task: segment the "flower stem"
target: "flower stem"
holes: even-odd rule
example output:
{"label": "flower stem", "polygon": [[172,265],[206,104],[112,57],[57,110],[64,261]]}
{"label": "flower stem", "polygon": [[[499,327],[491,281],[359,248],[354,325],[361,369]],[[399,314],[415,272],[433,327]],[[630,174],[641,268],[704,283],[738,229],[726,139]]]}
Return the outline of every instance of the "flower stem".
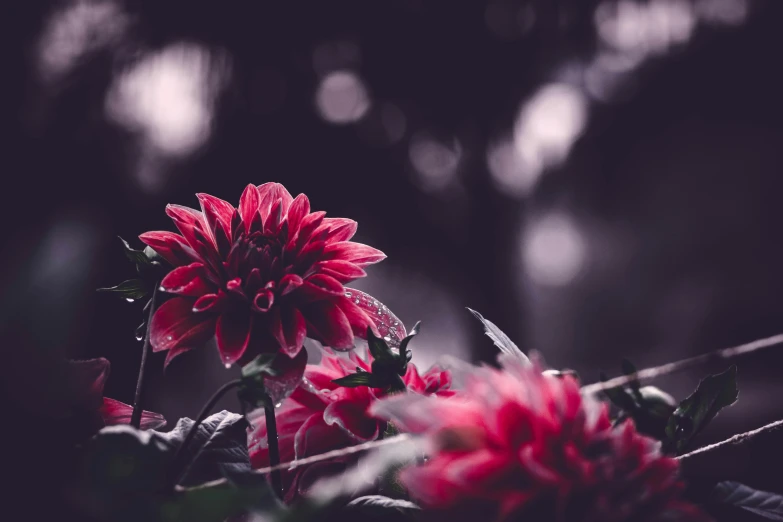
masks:
{"label": "flower stem", "polygon": [[140,366],[138,374],[134,403],[130,424],[135,428],[139,429],[143,410],[142,403],[145,371],[148,355],[151,350],[150,336],[151,334],[151,323],[156,307],[157,295],[159,283],[155,282],[152,295],[150,302],[150,309],[148,313],[145,335]]}
{"label": "flower stem", "polygon": [[180,463],[180,459],[185,455],[185,451],[192,441],[198,431],[199,426],[222,397],[227,392],[241,384],[241,380],[237,379],[225,384],[215,392],[202,409],[178,449],[172,461],[176,479],[175,485],[179,482],[181,476],[191,464],[190,462]]}
{"label": "flower stem", "polygon": [[[269,396],[265,392],[264,404],[267,434],[267,442],[269,450],[269,461],[272,468],[280,464],[280,459],[275,412],[275,405]],[[282,498],[284,493],[283,491],[281,473],[279,469],[273,469],[271,476],[272,485],[275,492]]]}

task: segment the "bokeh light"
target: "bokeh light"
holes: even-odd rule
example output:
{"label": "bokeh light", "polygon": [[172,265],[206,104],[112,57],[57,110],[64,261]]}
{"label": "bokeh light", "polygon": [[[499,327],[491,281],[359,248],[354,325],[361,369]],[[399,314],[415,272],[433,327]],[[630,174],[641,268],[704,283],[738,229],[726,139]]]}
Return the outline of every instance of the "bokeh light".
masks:
{"label": "bokeh light", "polygon": [[132,130],[141,132],[147,142],[165,155],[180,156],[189,154],[205,143],[209,136],[216,96],[227,78],[230,69],[224,56],[212,53],[200,45],[181,43],[169,46],[156,53],[149,53],[115,79],[106,98],[106,107],[109,117]]}
{"label": "bokeh light", "polygon": [[316,95],[316,104],[319,112],[323,119],[333,124],[346,124],[355,122],[363,117],[370,107],[370,99],[366,88],[363,82],[356,73],[349,71],[335,71],[325,76],[319,84]]}
{"label": "bokeh light", "polygon": [[564,286],[571,282],[579,275],[585,263],[587,254],[587,245],[585,239],[571,217],[562,213],[551,213],[540,218],[530,225],[525,231],[522,242],[522,253],[523,263],[527,276],[534,282],[543,286]]}
{"label": "bokeh light", "polygon": [[424,191],[436,191],[446,188],[455,178],[462,156],[462,146],[458,139],[454,137],[442,139],[427,131],[419,131],[411,139],[409,147],[409,158],[416,172],[415,180]]}
{"label": "bokeh light", "polygon": [[487,154],[487,165],[493,182],[498,190],[512,197],[523,197],[529,195],[534,188],[541,172],[542,168],[540,161],[530,146],[526,145],[524,150],[520,150],[511,139],[505,139],[489,146]]}

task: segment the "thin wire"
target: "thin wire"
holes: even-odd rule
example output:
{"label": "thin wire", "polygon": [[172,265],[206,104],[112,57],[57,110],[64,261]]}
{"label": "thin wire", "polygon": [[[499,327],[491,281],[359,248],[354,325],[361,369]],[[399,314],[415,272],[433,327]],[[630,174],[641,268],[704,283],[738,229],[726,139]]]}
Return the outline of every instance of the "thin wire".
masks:
{"label": "thin wire", "polygon": [[713,451],[726,446],[743,442],[764,432],[771,431],[783,426],[783,420],[778,420],[760,428],[743,433],[735,435],[723,441],[706,446],[680,456],[676,458],[681,460],[689,458],[699,454]]}
{"label": "thin wire", "polygon": [[581,391],[586,394],[593,394],[628,384],[636,380],[646,380],[651,379],[704,364],[711,361],[726,360],[767,348],[783,344],[783,334],[778,334],[767,338],[757,340],[733,347],[718,350],[690,358],[641,370],[633,374],[613,378],[603,382],[582,386]]}
{"label": "thin wire", "polygon": [[[736,346],[718,350],[690,358],[641,370],[633,374],[614,378],[603,382],[590,384],[581,388],[582,393],[593,394],[630,383],[636,380],[647,380],[703,364],[715,360],[726,360],[778,345],[783,344],[783,333]],[[290,470],[301,466],[354,454],[387,445],[403,442],[411,438],[410,434],[401,434],[390,438],[369,442],[316,455],[280,464],[276,466],[258,469],[256,473],[265,474],[279,470]],[[727,443],[737,437],[742,438],[770,428],[777,427],[777,422],[757,430],[738,435],[719,444]],[[682,458],[706,450],[709,446],[680,457]],[[783,424],[783,420],[778,422]]]}

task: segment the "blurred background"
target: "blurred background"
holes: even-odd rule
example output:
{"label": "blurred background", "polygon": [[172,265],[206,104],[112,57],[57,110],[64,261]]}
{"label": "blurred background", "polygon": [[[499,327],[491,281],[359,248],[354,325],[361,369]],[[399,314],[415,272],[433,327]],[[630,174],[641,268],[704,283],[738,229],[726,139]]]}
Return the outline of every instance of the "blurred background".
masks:
{"label": "blurred background", "polygon": [[[357,240],[382,249],[389,257],[355,285],[380,299],[408,325],[423,320],[422,335],[413,343],[414,361],[425,368],[447,353],[471,361],[494,361],[496,350],[464,307],[474,308],[499,325],[523,350],[539,350],[551,366],[576,368],[585,382],[596,381],[600,370],[616,375],[624,355],[641,368],[782,332],[783,245],[779,239],[783,157],[782,2],[773,0],[383,0],[305,1],[64,0],[15,2],[6,33],[13,55],[4,64],[5,116],[3,293],[0,309],[4,342],[5,404],[15,407],[38,382],[30,377],[29,365],[52,354],[74,358],[107,357],[113,365],[105,395],[132,403],[141,350],[133,331],[142,319],[141,305],[94,292],[133,276],[117,235],[140,247],[137,235],[148,230],[174,230],[163,209],[168,202],[197,207],[196,192],[207,192],[236,204],[246,184],[280,181],[295,195],[305,191],[316,209],[360,222]],[[207,397],[237,369],[225,371],[210,347],[177,359],[163,375],[163,354],[153,356],[146,407],[164,413],[172,426],[179,416],[194,416]],[[781,416],[780,350],[740,360],[740,401],[716,419],[704,441],[754,428]],[[699,369],[656,382],[680,400],[692,391],[701,377],[726,365]]]}

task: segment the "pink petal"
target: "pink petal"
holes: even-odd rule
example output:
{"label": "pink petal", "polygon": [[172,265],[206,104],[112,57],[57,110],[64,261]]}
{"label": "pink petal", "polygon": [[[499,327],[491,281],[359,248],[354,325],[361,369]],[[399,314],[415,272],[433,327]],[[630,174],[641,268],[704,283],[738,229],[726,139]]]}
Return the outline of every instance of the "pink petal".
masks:
{"label": "pink petal", "polygon": [[166,275],[161,282],[161,286],[164,292],[181,295],[195,297],[214,292],[215,288],[208,282],[205,268],[202,263],[193,263],[189,265],[177,267]]}
{"label": "pink petal", "polygon": [[323,415],[323,419],[327,425],[338,425],[348,434],[357,441],[364,442],[376,439],[379,434],[379,428],[378,421],[367,416],[366,411],[372,400],[368,389],[362,388],[366,394],[366,399],[356,401],[350,400],[346,400],[334,402],[327,407]]}
{"label": "pink petal", "polygon": [[300,383],[304,374],[307,363],[307,352],[301,349],[298,354],[292,358],[284,354],[279,354],[273,362],[272,368],[275,372],[275,376],[266,376],[264,383],[266,390],[273,402],[277,403],[289,396],[296,390]]}
{"label": "pink petal", "polygon": [[415,365],[409,362],[406,373],[403,379],[408,390],[421,394],[423,394],[426,388],[425,381],[421,378]]}
{"label": "pink petal", "polygon": [[335,279],[329,276],[322,274],[316,274],[305,279],[303,284],[297,293],[297,298],[305,302],[309,302],[321,300],[339,296],[343,296],[344,289],[342,285]]}
{"label": "pink petal", "polygon": [[293,237],[297,235],[301,223],[304,217],[308,215],[310,211],[310,207],[309,200],[305,194],[299,194],[293,201],[287,213],[287,219],[289,226],[289,234]]}
{"label": "pink petal", "polygon": [[266,222],[273,204],[278,200],[282,200],[282,213],[285,215],[288,211],[293,199],[289,192],[280,183],[270,182],[257,186],[260,200],[259,208],[262,218]]}
{"label": "pink petal", "polygon": [[359,243],[345,241],[341,242],[328,244],[324,252],[324,259],[340,259],[349,261],[361,267],[379,262],[386,258],[384,253],[372,247]]}
{"label": "pink petal", "polygon": [[192,310],[194,313],[198,313],[210,311],[215,311],[219,305],[221,300],[220,294],[216,293],[212,293],[203,295],[196,300],[193,306]]}
{"label": "pink petal", "polygon": [[257,293],[253,300],[252,306],[255,311],[264,313],[270,310],[274,302],[274,293],[269,290],[263,289]]}
{"label": "pink petal", "polygon": [[366,273],[362,268],[348,261],[343,260],[333,259],[334,260],[322,261],[316,264],[316,270],[332,277],[341,283],[347,283],[359,278],[365,277]]}
{"label": "pink petal", "polygon": [[104,358],[86,360],[69,360],[64,371],[66,389],[62,390],[63,395],[73,397],[70,403],[83,405],[84,409],[93,411],[101,406],[105,384],[110,372],[110,362]]}
{"label": "pink petal", "polygon": [[291,234],[291,238],[296,240],[293,247],[293,251],[299,251],[309,242],[314,231],[319,227],[323,220],[326,213],[321,211],[306,215],[301,221],[299,228],[298,234],[294,235],[293,236],[292,229],[288,229]]}
{"label": "pink petal", "polygon": [[194,302],[190,299],[177,297],[167,301],[155,312],[150,326],[151,332],[150,340],[155,352],[167,350],[181,346],[197,346],[208,340],[214,334],[215,318],[194,314],[192,310]]}
{"label": "pink petal", "polygon": [[297,432],[294,445],[295,451],[295,455],[297,459],[307,456],[307,448],[310,437],[316,439],[321,438],[330,431],[325,423],[321,412],[316,412],[311,415],[301,426]]}
{"label": "pink petal", "polygon": [[280,281],[278,288],[281,296],[285,296],[298,288],[303,285],[303,279],[299,275],[293,274],[286,274]]}
{"label": "pink petal", "polygon": [[[345,314],[351,326],[354,335],[360,338],[366,338],[368,327],[373,327],[376,335],[383,337],[390,334],[388,328],[384,329],[382,334],[376,324],[376,320],[380,321],[384,317],[371,317],[370,313],[355,303],[361,298],[355,289],[346,288],[344,295],[336,301],[338,305]],[[398,326],[393,328],[404,333],[404,326],[397,320]],[[393,321],[388,324],[392,325]]]}
{"label": "pink petal", "polygon": [[229,237],[230,234],[232,217],[235,209],[230,203],[214,196],[204,193],[200,193],[196,195],[199,200],[209,230],[213,231],[218,224]]}
{"label": "pink petal", "polygon": [[264,224],[264,235],[269,236],[276,235],[282,222],[283,215],[282,200],[278,199],[273,204],[270,210],[269,215]]}
{"label": "pink petal", "polygon": [[229,365],[233,364],[241,358],[247,347],[250,337],[251,331],[252,317],[247,309],[237,307],[236,310],[223,312],[218,319],[215,331],[219,353],[224,364]]}
{"label": "pink petal", "polygon": [[320,301],[305,307],[301,310],[307,323],[307,328],[309,336],[327,346],[337,349],[352,349],[354,338],[350,324],[344,312],[336,304],[326,301]]}
{"label": "pink petal", "polygon": [[[104,398],[102,407],[100,412],[103,418],[105,425],[109,426],[123,424],[129,424],[132,416],[133,407],[119,401],[108,398]],[[142,413],[140,427],[143,430],[160,428],[166,425],[166,419],[160,414],[144,410]]]}
{"label": "pink petal", "polygon": [[196,260],[197,256],[195,252],[188,244],[184,237],[172,232],[164,231],[152,231],[139,235],[140,240],[150,247],[169,263],[174,266],[186,265]]}
{"label": "pink petal", "polygon": [[278,307],[273,313],[271,327],[272,333],[284,351],[291,357],[296,356],[302,348],[306,335],[307,328],[304,317],[298,309],[286,306],[287,307]]}
{"label": "pink petal", "polygon": [[166,214],[174,221],[178,228],[180,224],[200,227],[206,223],[202,213],[194,209],[180,205],[170,204],[166,206]]}
{"label": "pink petal", "polygon": [[345,218],[327,218],[330,225],[326,240],[330,242],[341,242],[350,240],[354,235],[358,227],[358,223],[353,220]]}
{"label": "pink petal", "polygon": [[239,206],[239,212],[245,226],[245,230],[249,232],[251,222],[259,210],[260,202],[260,197],[257,188],[253,184],[249,184],[245,189],[240,199]]}
{"label": "pink petal", "polygon": [[191,350],[193,348],[186,346],[178,346],[178,347],[168,350],[164,363],[164,370],[170,365],[174,358],[182,354]]}
{"label": "pink petal", "polygon": [[[345,288],[346,292],[345,296],[351,300],[355,306],[364,311],[374,324],[378,335],[383,338],[389,337],[392,344],[397,345],[407,335],[407,331],[402,323],[390,309],[370,295],[353,288]],[[366,335],[366,327],[365,330],[358,335],[363,339]],[[341,307],[348,312],[341,300]],[[357,316],[357,323],[362,320]]]}

